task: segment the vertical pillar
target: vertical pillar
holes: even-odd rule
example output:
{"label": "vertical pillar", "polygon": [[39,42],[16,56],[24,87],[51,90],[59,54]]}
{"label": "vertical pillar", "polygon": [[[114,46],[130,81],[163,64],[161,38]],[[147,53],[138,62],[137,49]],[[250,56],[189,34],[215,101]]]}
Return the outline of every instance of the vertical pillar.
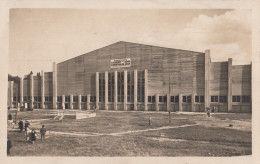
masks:
{"label": "vertical pillar", "polygon": [[73,109],[73,95],[70,95],[70,109]]}
{"label": "vertical pillar", "polygon": [[57,109],[57,69],[56,64],[57,63],[53,62],[53,109]]}
{"label": "vertical pillar", "polygon": [[206,50],[205,53],[205,86],[204,99],[205,109],[204,109],[206,112],[206,108],[210,107],[209,97],[210,97],[209,85],[210,81],[209,77],[210,71],[210,50]]}
{"label": "vertical pillar", "polygon": [[144,110],[147,111],[148,110],[147,106],[148,102],[148,71],[149,70],[145,69],[144,74]]}
{"label": "vertical pillar", "polygon": [[118,79],[117,81],[118,74],[117,76],[117,71],[114,71],[114,110],[117,110],[117,105],[118,97],[117,93],[118,95],[117,90],[118,89],[117,86]]}
{"label": "vertical pillar", "polygon": [[155,110],[158,111],[159,111],[159,94],[156,94],[155,97]]}
{"label": "vertical pillar", "polygon": [[182,94],[180,92],[179,97],[179,111],[182,112]]}
{"label": "vertical pillar", "polygon": [[170,94],[167,94],[167,111],[171,111],[171,107],[170,106],[171,102],[170,98]]}
{"label": "vertical pillar", "polygon": [[127,70],[124,70],[124,109],[126,112],[127,108]]}
{"label": "vertical pillar", "polygon": [[64,111],[65,107],[65,95],[62,95],[62,108]]}
{"label": "vertical pillar", "polygon": [[15,82],[12,81],[7,82],[9,83],[9,100],[8,105],[11,109],[13,106],[13,83]]}
{"label": "vertical pillar", "polygon": [[90,110],[90,94],[87,94],[87,110]]}
{"label": "vertical pillar", "polygon": [[108,110],[108,73],[109,72],[105,71],[105,110]]}
{"label": "vertical pillar", "polygon": [[21,76],[20,81],[20,106],[23,106],[23,79]]}
{"label": "vertical pillar", "polygon": [[45,108],[44,103],[45,89],[44,84],[45,86],[44,82],[45,78],[44,76],[44,72],[42,69],[41,73],[42,77],[41,75],[41,108],[44,109]]}
{"label": "vertical pillar", "polygon": [[134,71],[134,110],[137,111],[137,82],[138,74],[136,68]]}
{"label": "vertical pillar", "polygon": [[228,58],[228,111],[229,113],[232,109],[232,58]]}
{"label": "vertical pillar", "polygon": [[96,109],[99,109],[99,74],[100,73],[96,72]]}
{"label": "vertical pillar", "polygon": [[195,106],[194,108],[195,99],[195,95],[196,94],[192,93],[191,98],[191,111],[194,112],[195,112]]}
{"label": "vertical pillar", "polygon": [[81,95],[79,93],[78,98],[78,109],[82,110],[81,109]]}
{"label": "vertical pillar", "polygon": [[33,108],[34,97],[33,90],[33,74],[31,71],[30,76],[30,108]]}

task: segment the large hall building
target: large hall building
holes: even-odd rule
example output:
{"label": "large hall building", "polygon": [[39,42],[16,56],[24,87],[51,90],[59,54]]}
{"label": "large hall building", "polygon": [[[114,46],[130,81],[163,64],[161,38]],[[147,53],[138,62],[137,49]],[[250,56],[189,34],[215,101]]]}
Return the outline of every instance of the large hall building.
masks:
{"label": "large hall building", "polygon": [[91,110],[95,108],[102,110],[115,110],[162,111],[170,111],[204,112],[207,108],[211,108],[215,107],[218,112],[236,112],[251,113],[251,74],[252,64],[248,65],[232,65],[232,58],[222,62],[211,62],[210,51],[198,52],[133,43],[120,41],[110,45],[59,63],[53,63],[53,72],[43,72],[35,74],[31,73],[22,77],[15,77],[9,78],[8,89],[8,107],[15,107],[19,105],[36,108],[53,109],[74,109]]}

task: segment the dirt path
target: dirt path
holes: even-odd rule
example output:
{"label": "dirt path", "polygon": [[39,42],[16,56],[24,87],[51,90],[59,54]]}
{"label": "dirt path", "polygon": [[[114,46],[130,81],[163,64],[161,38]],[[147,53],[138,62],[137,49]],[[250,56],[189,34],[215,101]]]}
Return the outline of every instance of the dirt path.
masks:
{"label": "dirt path", "polygon": [[59,135],[64,135],[81,136],[86,136],[84,137],[91,136],[119,136],[131,133],[137,133],[141,132],[154,131],[168,129],[180,128],[192,126],[196,126],[198,124],[193,124],[191,125],[172,126],[166,126],[157,128],[153,128],[141,130],[126,131],[115,133],[88,133],[72,132],[61,132],[49,131],[48,134]]}

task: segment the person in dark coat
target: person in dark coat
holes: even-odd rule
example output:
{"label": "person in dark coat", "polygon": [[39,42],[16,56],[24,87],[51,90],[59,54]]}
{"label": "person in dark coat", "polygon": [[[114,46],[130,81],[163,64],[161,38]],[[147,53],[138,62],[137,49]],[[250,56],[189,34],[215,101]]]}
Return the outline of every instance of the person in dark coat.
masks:
{"label": "person in dark coat", "polygon": [[7,142],[7,155],[11,154],[10,153],[10,150],[12,146],[11,140],[8,139]]}
{"label": "person in dark coat", "polygon": [[36,143],[36,138],[37,134],[36,136],[36,131],[33,129],[31,133],[31,141],[33,145],[34,143],[35,141]]}
{"label": "person in dark coat", "polygon": [[8,116],[8,120],[12,120],[12,114],[9,114]]}
{"label": "person in dark coat", "polygon": [[21,119],[18,124],[20,131],[21,133],[23,130],[23,121]]}
{"label": "person in dark coat", "polygon": [[41,140],[45,139],[46,129],[44,126],[43,124],[41,130],[40,128]]}

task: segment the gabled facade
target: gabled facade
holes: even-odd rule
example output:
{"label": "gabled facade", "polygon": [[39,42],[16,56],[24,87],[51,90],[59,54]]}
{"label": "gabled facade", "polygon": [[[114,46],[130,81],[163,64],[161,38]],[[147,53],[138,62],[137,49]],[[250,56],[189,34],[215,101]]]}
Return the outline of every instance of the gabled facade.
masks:
{"label": "gabled facade", "polygon": [[[251,112],[251,65],[247,65],[233,66],[231,58],[224,62],[211,62],[210,51],[200,52],[195,52],[155,46],[124,42],[121,41],[110,45],[68,60],[57,64],[53,62],[53,72],[42,72],[36,76],[30,74],[25,78],[20,78],[20,84],[9,81],[9,106],[27,103],[35,108],[66,109],[84,109],[89,110],[95,108],[102,110],[116,110],[173,111],[181,111],[204,112],[207,107],[215,108],[219,112]],[[14,89],[14,85],[17,85],[16,89]]]}

